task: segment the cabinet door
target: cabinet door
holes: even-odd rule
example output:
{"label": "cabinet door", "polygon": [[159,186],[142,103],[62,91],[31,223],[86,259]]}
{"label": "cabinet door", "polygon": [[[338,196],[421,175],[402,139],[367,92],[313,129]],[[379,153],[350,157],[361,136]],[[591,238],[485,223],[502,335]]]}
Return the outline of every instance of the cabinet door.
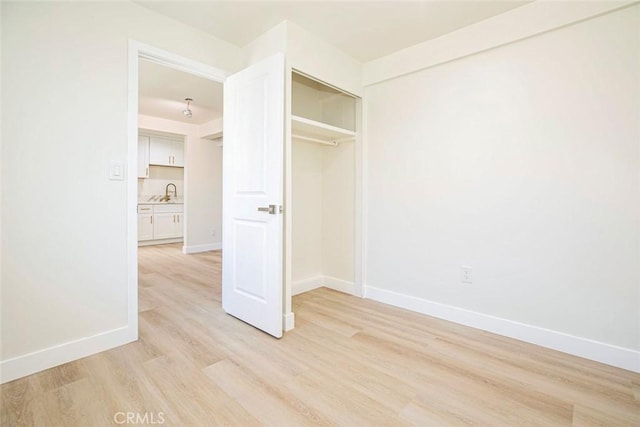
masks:
{"label": "cabinet door", "polygon": [[176,237],[176,213],[154,213],[154,239],[161,239],[172,238]]}
{"label": "cabinet door", "polygon": [[152,240],[154,237],[153,233],[154,229],[153,218],[153,214],[148,214],[138,214],[138,240],[141,241]]}
{"label": "cabinet door", "polygon": [[176,224],[175,237],[183,237],[184,233],[184,214],[182,213],[177,213],[175,214],[176,220]]}
{"label": "cabinet door", "polygon": [[150,144],[149,163],[155,165],[172,166],[171,162],[172,141],[168,139],[154,137],[150,137]]}
{"label": "cabinet door", "polygon": [[138,178],[149,178],[149,136],[139,136],[138,145]]}
{"label": "cabinet door", "polygon": [[179,167],[184,167],[184,142],[180,141],[172,141],[171,153],[172,159],[171,157],[172,165]]}

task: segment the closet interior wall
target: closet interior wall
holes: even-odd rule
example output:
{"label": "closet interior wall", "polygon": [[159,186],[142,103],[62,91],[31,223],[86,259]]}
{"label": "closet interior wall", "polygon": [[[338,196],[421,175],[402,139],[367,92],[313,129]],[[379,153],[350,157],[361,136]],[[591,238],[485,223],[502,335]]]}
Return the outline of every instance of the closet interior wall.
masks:
{"label": "closet interior wall", "polygon": [[[326,140],[328,145],[301,139],[294,122],[292,132],[292,286],[293,294],[316,287],[325,286],[342,290],[353,287],[355,275],[355,145],[354,138],[330,146],[332,138],[324,135],[321,128],[315,136],[313,130],[305,129],[304,136]],[[350,132],[355,132],[355,98],[320,83],[294,73],[292,80],[292,116],[307,119]]]}

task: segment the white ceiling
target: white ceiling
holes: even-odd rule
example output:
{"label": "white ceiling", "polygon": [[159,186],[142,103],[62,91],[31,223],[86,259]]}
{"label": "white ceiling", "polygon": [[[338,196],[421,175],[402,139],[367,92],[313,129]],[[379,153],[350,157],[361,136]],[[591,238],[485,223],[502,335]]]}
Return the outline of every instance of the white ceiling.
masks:
{"label": "white ceiling", "polygon": [[[145,60],[139,60],[139,113],[151,116],[198,125],[222,117],[223,105],[223,87],[220,83],[170,68]],[[188,118],[181,113],[186,107],[185,97],[193,98],[191,109],[193,113],[192,118]]]}
{"label": "white ceiling", "polygon": [[289,1],[157,1],[135,1],[140,5],[199,29],[241,47],[284,20],[289,20],[308,30],[358,60],[364,62],[387,55],[403,48],[431,39],[528,3],[524,1],[501,0],[495,1],[484,0],[462,1],[455,0],[399,1],[312,1],[305,0]]}
{"label": "white ceiling", "polygon": [[[311,1],[304,0],[288,1],[159,1],[135,1],[140,5],[199,29],[241,47],[284,20],[294,22],[360,61],[365,62],[391,53],[401,49],[436,37],[528,3],[528,1],[490,0],[459,1],[455,0],[425,1]],[[222,84],[146,61],[140,60],[140,75],[139,110],[141,114],[194,124],[201,124],[222,116]],[[194,99],[192,106],[193,116],[190,120],[182,114],[187,96]]]}

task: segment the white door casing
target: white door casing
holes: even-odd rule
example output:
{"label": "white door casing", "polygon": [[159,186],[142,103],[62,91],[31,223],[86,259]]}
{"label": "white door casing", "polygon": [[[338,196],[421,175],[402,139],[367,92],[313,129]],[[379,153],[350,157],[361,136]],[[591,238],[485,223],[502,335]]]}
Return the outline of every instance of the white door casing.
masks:
{"label": "white door casing", "polygon": [[223,254],[222,277],[222,305],[226,312],[276,337],[282,337],[283,269],[283,216],[280,211],[283,201],[283,170],[285,87],[284,58],[283,54],[276,54],[229,77],[224,83],[224,134],[225,140],[223,152]]}

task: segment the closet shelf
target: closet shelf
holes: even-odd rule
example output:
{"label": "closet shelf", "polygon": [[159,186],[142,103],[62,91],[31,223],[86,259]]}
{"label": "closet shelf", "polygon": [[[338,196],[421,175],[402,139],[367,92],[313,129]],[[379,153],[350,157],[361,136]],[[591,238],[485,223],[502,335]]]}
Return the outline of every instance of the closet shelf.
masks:
{"label": "closet shelf", "polygon": [[349,130],[333,126],[320,122],[298,116],[292,115],[292,138],[297,139],[335,146],[342,142],[352,140],[356,137],[356,132]]}

